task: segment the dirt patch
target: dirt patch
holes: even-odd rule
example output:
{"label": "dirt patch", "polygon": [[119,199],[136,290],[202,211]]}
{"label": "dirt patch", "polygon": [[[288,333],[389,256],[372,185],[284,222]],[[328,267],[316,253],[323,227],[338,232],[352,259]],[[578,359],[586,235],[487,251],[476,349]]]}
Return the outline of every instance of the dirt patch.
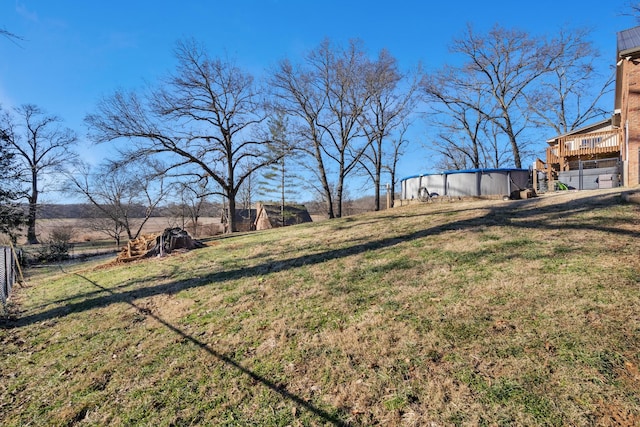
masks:
{"label": "dirt patch", "polygon": [[174,295],[158,295],[146,298],[140,301],[139,306],[144,313],[150,314],[167,322],[171,322],[180,319],[188,313],[190,308],[194,303],[193,299],[179,298]]}
{"label": "dirt patch", "polygon": [[605,427],[635,427],[640,425],[640,418],[614,402],[601,402],[600,413],[599,419],[597,425]]}

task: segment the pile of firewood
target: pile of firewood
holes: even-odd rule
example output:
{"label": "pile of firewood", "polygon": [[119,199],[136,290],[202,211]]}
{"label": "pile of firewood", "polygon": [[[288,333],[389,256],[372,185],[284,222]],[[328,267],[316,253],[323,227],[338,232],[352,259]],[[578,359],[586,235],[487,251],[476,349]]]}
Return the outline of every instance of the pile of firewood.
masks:
{"label": "pile of firewood", "polygon": [[122,248],[117,257],[116,262],[129,262],[145,258],[156,256],[163,256],[171,253],[177,250],[189,250],[202,247],[202,243],[193,240],[185,230],[178,228],[166,228],[162,234],[153,234],[141,235],[138,238],[128,242],[127,246]]}

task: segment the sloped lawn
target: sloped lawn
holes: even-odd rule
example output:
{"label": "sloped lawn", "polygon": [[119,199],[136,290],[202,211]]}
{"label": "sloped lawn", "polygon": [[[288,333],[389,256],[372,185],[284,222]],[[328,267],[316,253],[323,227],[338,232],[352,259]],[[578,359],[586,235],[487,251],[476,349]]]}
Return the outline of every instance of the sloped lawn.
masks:
{"label": "sloped lawn", "polygon": [[202,250],[113,267],[95,264],[28,271],[27,285],[15,287],[9,315],[0,320],[0,425],[8,425],[408,425],[639,425],[640,415],[640,205],[621,203],[620,192],[612,190],[557,194],[521,201],[462,201],[419,204],[377,213],[213,240]]}

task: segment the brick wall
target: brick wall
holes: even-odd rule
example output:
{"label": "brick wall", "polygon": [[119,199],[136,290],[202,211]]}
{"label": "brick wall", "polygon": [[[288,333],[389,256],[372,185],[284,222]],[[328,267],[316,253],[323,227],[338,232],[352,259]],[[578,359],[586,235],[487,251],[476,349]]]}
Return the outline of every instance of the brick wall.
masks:
{"label": "brick wall", "polygon": [[617,83],[622,85],[622,124],[628,123],[628,142],[629,152],[624,154],[623,158],[628,161],[628,178],[627,185],[632,186],[640,185],[639,161],[640,139],[640,61],[636,60],[626,60],[620,65],[624,67],[622,75],[623,81]]}

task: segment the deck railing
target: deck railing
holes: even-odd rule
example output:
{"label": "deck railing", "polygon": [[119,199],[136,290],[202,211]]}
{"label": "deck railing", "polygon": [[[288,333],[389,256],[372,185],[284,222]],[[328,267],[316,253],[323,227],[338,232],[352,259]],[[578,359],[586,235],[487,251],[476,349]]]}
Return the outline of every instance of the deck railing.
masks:
{"label": "deck railing", "polygon": [[558,144],[547,148],[547,163],[560,163],[561,158],[576,156],[584,156],[619,152],[623,141],[621,128],[612,131],[596,132],[587,134],[573,135],[567,136],[559,139]]}

